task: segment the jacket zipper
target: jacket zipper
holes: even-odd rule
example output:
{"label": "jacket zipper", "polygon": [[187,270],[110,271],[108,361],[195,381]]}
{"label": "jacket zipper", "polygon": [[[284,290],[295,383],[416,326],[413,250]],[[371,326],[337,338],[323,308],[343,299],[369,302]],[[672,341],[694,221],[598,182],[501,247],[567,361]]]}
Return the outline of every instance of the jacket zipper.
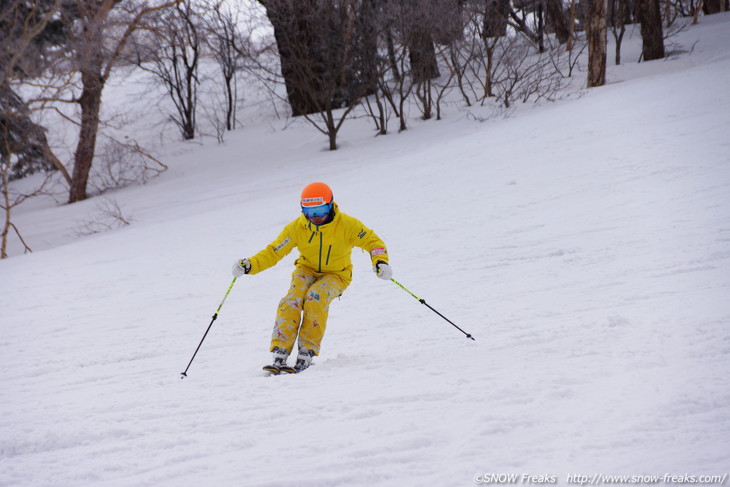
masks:
{"label": "jacket zipper", "polygon": [[328,265],[330,257],[332,245],[329,245],[326,260],[325,265]]}
{"label": "jacket zipper", "polygon": [[322,249],[323,243],[322,232],[319,232],[320,236],[319,241],[320,239],[319,246],[319,267],[318,272],[322,272],[322,267],[321,263],[322,259],[322,253],[323,247]]}

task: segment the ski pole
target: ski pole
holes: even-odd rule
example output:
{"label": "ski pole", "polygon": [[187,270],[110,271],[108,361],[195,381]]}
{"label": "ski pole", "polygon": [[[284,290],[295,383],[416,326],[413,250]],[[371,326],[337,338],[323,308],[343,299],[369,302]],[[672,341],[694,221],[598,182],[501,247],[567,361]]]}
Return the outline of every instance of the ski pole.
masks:
{"label": "ski pole", "polygon": [[401,288],[407,292],[421,303],[428,307],[430,309],[453,326],[467,336],[465,337],[475,341],[474,337],[470,334],[466,332],[443,315],[428,304],[425,300],[420,298],[397,281],[392,278],[390,280]]}
{"label": "ski pole", "polygon": [[187,377],[187,372],[194,359],[213,324],[216,319],[235,282],[237,278],[234,277],[225,294],[224,298],[215,312],[209,325],[199,344],[194,353],[189,363],[184,372],[181,373],[181,379]]}

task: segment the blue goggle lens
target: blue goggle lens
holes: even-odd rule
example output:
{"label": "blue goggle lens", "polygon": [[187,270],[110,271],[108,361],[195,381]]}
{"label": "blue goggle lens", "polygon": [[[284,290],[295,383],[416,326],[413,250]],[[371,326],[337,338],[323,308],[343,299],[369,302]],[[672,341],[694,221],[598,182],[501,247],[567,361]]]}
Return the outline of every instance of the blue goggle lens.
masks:
{"label": "blue goggle lens", "polygon": [[312,207],[302,207],[302,211],[304,215],[308,218],[314,218],[326,216],[330,212],[332,205],[330,204],[321,205]]}

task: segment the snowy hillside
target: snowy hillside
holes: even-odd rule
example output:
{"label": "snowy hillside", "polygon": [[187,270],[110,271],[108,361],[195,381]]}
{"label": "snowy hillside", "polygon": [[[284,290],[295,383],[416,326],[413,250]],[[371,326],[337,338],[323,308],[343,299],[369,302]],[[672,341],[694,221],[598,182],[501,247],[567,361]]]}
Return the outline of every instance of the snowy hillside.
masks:
{"label": "snowy hillside", "polygon": [[[298,121],[282,132],[268,125],[244,127],[222,144],[177,143],[166,148],[170,170],[148,183],[111,194],[133,222],[124,228],[81,238],[73,230],[97,211],[101,197],[69,206],[37,201],[19,208],[14,220],[35,252],[24,256],[16,241],[12,257],[0,262],[0,486],[470,486],[493,474],[540,476],[566,486],[579,475],[658,475],[655,485],[672,483],[668,475],[719,475],[726,486],[730,457],[730,14],[708,16],[673,39],[678,53],[665,60],[609,66],[609,85],[553,104],[521,108],[511,118],[478,122],[454,109],[444,121],[414,122],[408,132],[375,138],[364,120],[348,121],[341,136],[342,150],[327,152],[322,135]],[[355,281],[332,307],[321,354],[311,369],[297,376],[264,377],[260,367],[270,360],[268,345],[276,307],[289,282],[294,253],[267,273],[239,278],[184,381],[179,379],[231,281],[230,263],[260,250],[297,214],[298,194],[307,182],[326,180],[342,210],[371,226],[387,243],[395,278],[475,337],[472,342],[394,284],[375,278],[367,254],[354,253]],[[638,28],[626,49],[638,52]]]}

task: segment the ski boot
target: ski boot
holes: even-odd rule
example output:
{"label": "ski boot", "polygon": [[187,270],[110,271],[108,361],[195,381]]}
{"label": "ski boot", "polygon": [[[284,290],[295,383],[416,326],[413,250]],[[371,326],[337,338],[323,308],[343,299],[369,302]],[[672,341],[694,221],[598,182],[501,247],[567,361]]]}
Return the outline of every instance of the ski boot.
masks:
{"label": "ski boot", "polygon": [[273,364],[264,366],[263,370],[267,371],[275,375],[281,374],[283,368],[288,368],[286,363],[289,353],[284,349],[279,347],[275,347],[272,351],[273,357]]}
{"label": "ski boot", "polygon": [[297,359],[296,363],[293,367],[289,366],[285,366],[281,368],[281,373],[292,373],[290,374],[298,373],[304,370],[310,366],[314,353],[311,351],[304,349],[300,349]]}

